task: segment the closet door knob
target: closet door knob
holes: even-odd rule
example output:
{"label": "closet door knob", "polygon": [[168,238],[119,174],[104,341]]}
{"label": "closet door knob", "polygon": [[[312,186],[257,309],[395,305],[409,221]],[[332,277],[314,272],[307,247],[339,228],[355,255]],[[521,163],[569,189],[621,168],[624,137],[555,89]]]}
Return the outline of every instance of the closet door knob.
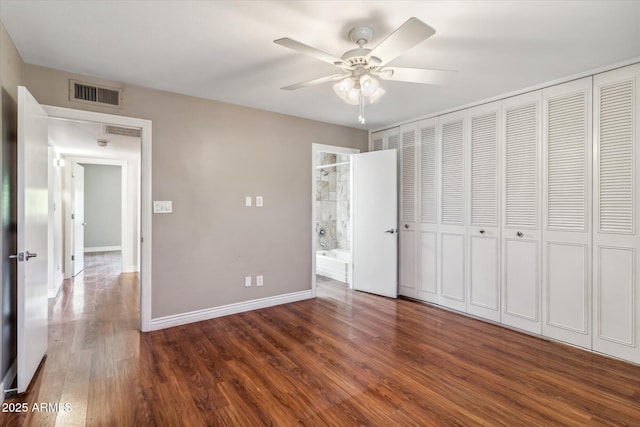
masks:
{"label": "closet door knob", "polygon": [[485,232],[485,230],[484,229],[480,229],[479,232],[480,234],[484,234]]}
{"label": "closet door knob", "polygon": [[522,237],[523,235],[524,234],[520,231],[519,231],[516,233],[518,237]]}
{"label": "closet door knob", "polygon": [[409,228],[409,224],[405,224],[404,226],[406,230],[407,229]]}

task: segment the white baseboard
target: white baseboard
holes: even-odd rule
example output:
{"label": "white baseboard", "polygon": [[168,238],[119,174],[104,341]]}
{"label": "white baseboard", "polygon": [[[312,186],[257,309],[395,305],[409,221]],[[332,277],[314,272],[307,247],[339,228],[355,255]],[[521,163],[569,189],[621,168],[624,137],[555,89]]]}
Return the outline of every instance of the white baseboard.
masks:
{"label": "white baseboard", "polygon": [[48,297],[51,299],[52,298],[56,298],[58,294],[59,293],[64,281],[64,276],[61,274],[54,278],[56,284],[54,289],[49,289],[48,293]]}
{"label": "white baseboard", "polygon": [[0,398],[0,405],[4,401],[5,395],[5,391],[13,382],[16,377],[17,371],[17,359],[14,360],[9,369],[2,380],[0,384],[0,391],[1,389]]}
{"label": "white baseboard", "polygon": [[238,313],[269,307],[313,298],[312,290],[306,290],[297,292],[236,303],[190,312],[153,319],[151,321],[151,330],[153,331],[211,319]]}
{"label": "white baseboard", "polygon": [[101,252],[120,251],[122,250],[122,246],[104,246],[100,247],[85,247],[84,250],[85,253]]}
{"label": "white baseboard", "polygon": [[130,273],[139,272],[139,266],[137,265],[133,265],[125,267],[122,272],[125,273]]}

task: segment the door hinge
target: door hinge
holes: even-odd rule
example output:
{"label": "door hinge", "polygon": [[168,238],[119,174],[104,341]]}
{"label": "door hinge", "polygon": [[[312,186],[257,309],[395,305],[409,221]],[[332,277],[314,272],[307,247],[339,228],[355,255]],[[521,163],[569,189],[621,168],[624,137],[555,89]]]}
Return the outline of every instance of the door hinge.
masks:
{"label": "door hinge", "polygon": [[73,254],[71,257],[71,261],[74,261],[75,260],[75,256]]}
{"label": "door hinge", "polygon": [[144,238],[141,236],[140,240],[142,244],[143,242],[144,244]]}
{"label": "door hinge", "polygon": [[75,214],[71,214],[71,218],[72,220],[75,219]]}

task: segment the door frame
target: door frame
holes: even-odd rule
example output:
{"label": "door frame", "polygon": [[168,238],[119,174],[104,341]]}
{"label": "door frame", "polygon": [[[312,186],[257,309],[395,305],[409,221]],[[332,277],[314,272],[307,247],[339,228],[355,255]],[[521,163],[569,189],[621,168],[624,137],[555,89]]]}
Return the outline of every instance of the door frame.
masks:
{"label": "door frame", "polygon": [[[129,173],[128,160],[124,159],[108,159],[87,157],[71,156],[64,156],[66,160],[80,164],[102,165],[111,166],[117,166],[121,167],[121,256],[121,265],[122,273],[129,273],[139,271],[140,257],[138,253],[138,265],[130,266],[125,264],[125,260],[128,259],[130,254],[137,250],[131,243],[129,233],[131,232],[129,225],[129,219],[127,214],[130,208],[129,203],[130,192],[128,186]],[[136,209],[137,215],[139,217],[139,209]],[[140,195],[136,198],[140,201]],[[70,221],[66,217],[65,221]]]}
{"label": "door frame", "polygon": [[[320,166],[317,163],[317,154],[323,152],[347,155],[352,155],[360,153],[359,149],[322,144],[312,143],[312,157],[311,180],[312,184],[311,199],[311,232],[312,266],[311,271],[312,297],[316,298],[316,253],[317,251],[315,225],[317,220],[316,181],[316,166]],[[353,189],[353,170],[351,165],[349,174],[350,180],[349,192],[351,200]],[[349,275],[353,278],[352,261],[349,264]],[[353,225],[353,212],[350,208],[350,220]],[[353,241],[352,227],[349,233],[350,241]],[[352,288],[352,283],[350,283],[348,288]],[[351,260],[353,257],[353,253],[351,253]]]}
{"label": "door frame", "polygon": [[152,253],[152,214],[151,210],[152,202],[152,120],[114,115],[47,105],[43,105],[44,110],[53,118],[104,123],[112,125],[141,128],[141,149],[140,172],[141,180],[140,203],[140,238],[141,236],[139,267],[140,273],[140,331],[145,332],[151,331]]}

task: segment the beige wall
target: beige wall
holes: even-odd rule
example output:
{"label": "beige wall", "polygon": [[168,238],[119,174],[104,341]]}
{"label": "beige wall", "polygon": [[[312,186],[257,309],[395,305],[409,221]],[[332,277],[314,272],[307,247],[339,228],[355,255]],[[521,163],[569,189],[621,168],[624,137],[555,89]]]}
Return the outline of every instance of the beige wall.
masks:
{"label": "beige wall", "polygon": [[[0,23],[0,85],[17,104],[17,88],[22,82],[23,66],[24,64],[13,43],[1,22]],[[15,357],[15,342],[12,337],[9,342],[5,342],[5,339],[0,340],[0,361],[2,361],[0,368],[0,382],[4,377],[7,370]],[[3,301],[3,297],[7,295],[6,289],[2,289],[0,293],[0,306],[2,309],[2,314],[0,317],[0,331],[4,331],[0,337],[4,337],[4,335],[8,330],[15,337],[16,325],[11,325],[7,328],[4,323],[10,319],[15,319],[16,314],[8,301]],[[0,139],[8,129],[8,125],[3,122],[4,111],[7,106],[3,104],[2,96],[0,93],[0,130]],[[5,273],[3,270],[3,263],[0,261],[0,283],[4,281]],[[0,245],[0,260],[4,260],[7,255],[3,253],[2,245]],[[0,212],[4,212],[6,208],[2,205],[4,198],[4,194],[0,201]],[[0,166],[0,188],[5,189],[4,185]],[[2,152],[0,148],[0,165],[3,165]],[[10,128],[15,128],[15,124]],[[5,384],[6,388],[10,386]]]}
{"label": "beige wall", "polygon": [[[311,143],[317,143],[367,149],[367,132],[259,110],[123,84],[125,101],[122,109],[103,108],[68,102],[69,78],[112,85],[119,84],[25,64],[24,78],[26,86],[40,103],[148,119],[153,121],[153,200],[173,200],[173,214],[154,214],[153,222],[152,318],[310,289],[311,267],[311,184],[312,170]],[[264,275],[264,287],[244,288],[244,276]],[[264,197],[264,208],[244,208],[244,200],[247,195]]]}

